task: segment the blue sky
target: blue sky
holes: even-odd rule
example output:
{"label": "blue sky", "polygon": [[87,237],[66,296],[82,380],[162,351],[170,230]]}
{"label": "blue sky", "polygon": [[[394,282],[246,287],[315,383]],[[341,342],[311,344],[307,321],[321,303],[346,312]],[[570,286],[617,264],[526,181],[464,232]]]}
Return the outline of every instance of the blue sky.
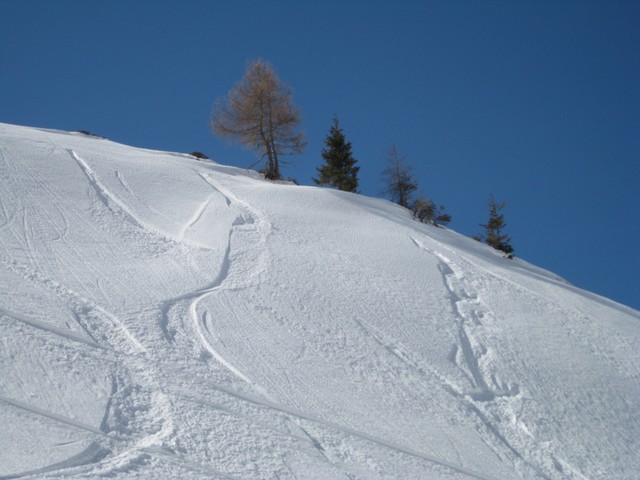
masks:
{"label": "blue sky", "polygon": [[251,152],[216,139],[209,131],[209,117],[214,99],[225,95],[242,76],[247,59],[262,57],[273,64],[283,81],[293,87],[295,103],[300,107],[309,146],[283,173],[311,185],[333,114],[337,114],[359,163],[362,194],[378,196],[385,154],[393,143],[411,164],[423,192],[446,206],[453,219],[450,227],[466,235],[480,234],[489,194],[508,203],[504,212],[516,255],[559,274],[574,284],[640,310],[640,217],[640,1],[348,1],[80,1],[0,0],[0,122],[69,130],[83,129],[132,146],[183,152],[202,151],[221,163],[246,167],[255,161]]}

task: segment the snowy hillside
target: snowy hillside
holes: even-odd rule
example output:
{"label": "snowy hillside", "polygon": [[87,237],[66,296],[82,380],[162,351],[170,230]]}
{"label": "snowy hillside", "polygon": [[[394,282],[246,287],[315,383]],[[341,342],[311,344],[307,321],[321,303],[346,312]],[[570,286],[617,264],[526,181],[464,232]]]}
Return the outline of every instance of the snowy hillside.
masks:
{"label": "snowy hillside", "polygon": [[507,261],[486,246],[452,232],[413,222],[406,210],[385,201],[326,189],[269,183],[252,173],[179,154],[143,150],[80,134],[0,125],[0,478],[243,479],[251,478],[450,479],[634,479],[640,472],[640,313],[571,286],[555,276],[519,260]]}

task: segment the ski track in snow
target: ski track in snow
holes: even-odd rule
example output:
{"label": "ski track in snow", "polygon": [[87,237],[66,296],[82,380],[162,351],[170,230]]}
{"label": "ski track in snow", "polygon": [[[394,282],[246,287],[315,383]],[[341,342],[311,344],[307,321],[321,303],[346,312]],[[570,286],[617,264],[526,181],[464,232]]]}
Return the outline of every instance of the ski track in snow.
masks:
{"label": "ski track in snow", "polygon": [[73,332],[67,329],[58,328],[54,326],[14,312],[8,310],[0,307],[0,317],[5,316],[42,330],[68,339],[77,342],[97,348],[104,348],[92,339],[88,339]]}
{"label": "ski track in snow", "polygon": [[[5,396],[0,396],[0,401],[11,406],[100,436],[108,441],[99,448],[91,446],[67,460],[21,475],[47,473],[93,463],[98,467],[109,469],[108,465],[121,462],[123,457],[137,457],[142,447],[155,444],[171,433],[170,421],[162,422],[165,426],[149,435],[144,433],[144,425],[141,430],[142,436],[136,439],[129,434],[120,437],[120,448],[112,448],[112,441],[119,439],[111,434],[107,436],[106,431],[110,422],[110,410],[121,409],[113,399],[119,394],[115,385],[140,384],[150,386],[156,385],[157,372],[153,362],[139,355],[147,354],[147,350],[119,317],[43,273],[36,262],[28,266],[0,256],[0,261],[7,269],[28,281],[39,285],[72,307],[75,320],[87,334],[87,339],[73,332],[5,309],[0,309],[0,317],[4,316],[48,333],[94,348],[102,349],[111,360],[119,364],[118,370],[119,382],[113,381],[112,391],[105,408],[105,412],[98,428]],[[113,205],[145,229],[143,222],[138,222],[128,207],[103,186],[87,163],[71,150],[66,151],[79,164],[102,203],[114,212]],[[147,407],[143,405],[127,407],[133,414],[140,407],[161,413],[165,419],[170,419],[162,393],[149,393],[150,402]],[[30,229],[25,210],[23,214],[23,226],[27,234],[25,239],[30,259],[37,259],[37,251],[31,240],[38,235]],[[115,433],[118,434],[119,427],[116,420]],[[131,376],[131,369],[138,371]],[[12,475],[6,478],[16,478]]]}
{"label": "ski track in snow", "polygon": [[[449,292],[453,312],[458,322],[458,344],[452,346],[449,358],[467,379],[471,389],[458,386],[449,391],[467,404],[469,409],[476,415],[491,436],[502,446],[514,455],[516,464],[521,463],[543,478],[549,478],[535,464],[529,461],[514,447],[506,434],[501,432],[488,418],[493,412],[482,407],[484,403],[492,405],[497,398],[517,400],[520,393],[520,387],[516,382],[500,383],[497,379],[502,377],[491,360],[491,350],[483,344],[478,334],[486,324],[489,325],[494,319],[494,314],[483,304],[474,288],[466,280],[462,268],[441,252],[431,249],[413,235],[411,239],[417,247],[438,258],[443,282]],[[513,417],[514,408],[503,401],[499,407],[505,418]],[[488,444],[496,444],[493,440]]]}
{"label": "ski track in snow", "polygon": [[8,475],[0,475],[0,480],[6,480],[23,478],[49,474],[53,474],[58,471],[80,467],[87,465],[93,464],[101,460],[108,452],[97,442],[91,442],[89,446],[77,454],[70,457],[64,460],[41,468]]}
{"label": "ski track in snow", "polygon": [[[230,389],[220,386],[212,387],[233,396],[241,400],[275,411],[283,413],[296,419],[302,420],[317,424],[332,430],[336,430],[343,433],[400,453],[421,459],[431,463],[439,465],[455,472],[461,473],[468,477],[480,480],[498,480],[494,477],[471,470],[439,458],[419,452],[413,449],[402,446],[397,444],[334,422],[325,420],[295,409],[284,406],[270,401],[234,391]],[[205,400],[190,398],[187,393],[186,398],[198,403],[211,406],[215,408],[220,408],[219,405],[209,403]],[[322,448],[318,441],[305,432],[316,449]]]}
{"label": "ski track in snow", "polygon": [[[189,312],[203,346],[214,358],[240,379],[250,385],[262,398],[250,396],[220,386],[212,387],[243,400],[273,410],[281,412],[298,419],[312,422],[373,443],[386,448],[433,463],[478,480],[495,480],[495,478],[460,466],[442,459],[422,453],[330,421],[326,421],[298,410],[286,407],[270,400],[270,397],[264,388],[256,384],[215,349],[213,336],[207,326],[208,312],[198,313],[198,304],[205,299],[226,288],[240,288],[247,283],[247,279],[234,278],[231,258],[231,245],[238,232],[238,226],[243,227],[251,240],[250,249],[262,257],[270,225],[263,215],[206,174],[200,173],[201,177],[218,192],[223,195],[229,208],[238,208],[240,213],[230,234],[228,246],[218,277],[213,284],[207,288],[189,295],[190,299]],[[210,201],[211,197],[198,208],[192,217],[191,223],[197,220]],[[262,259],[249,277],[256,278],[267,261]],[[320,444],[306,433],[316,449],[321,449]],[[253,258],[245,259],[236,258],[235,260],[250,263],[256,262]],[[197,400],[202,404],[207,401]],[[396,357],[399,353],[392,352]],[[214,408],[220,408],[217,404]]]}
{"label": "ski track in snow", "polygon": [[[39,284],[52,293],[72,305],[76,320],[81,327],[88,335],[92,342],[104,347],[96,341],[96,335],[116,343],[109,347],[115,349],[120,348],[123,352],[134,353],[144,352],[146,349],[127,327],[122,319],[108,311],[104,308],[89,300],[37,270],[8,260],[0,256],[0,262],[9,270],[29,281]],[[49,326],[41,322],[5,310],[0,312],[8,316],[44,330],[48,330],[59,335],[80,340],[78,336],[64,330]]]}
{"label": "ski track in snow", "polygon": [[[228,280],[229,273],[231,236],[245,225],[257,235],[258,245],[250,245],[250,249],[257,248],[259,252],[265,234],[256,230],[258,227],[267,225],[257,212],[205,174],[199,174],[217,192],[210,195],[201,203],[181,229],[175,241],[187,243],[184,238],[186,233],[202,216],[207,207],[217,194],[222,194],[228,207],[239,210],[239,214],[233,226],[217,279],[208,287],[166,302],[163,307],[164,315],[168,316],[171,309],[177,302],[189,301],[188,311],[193,323],[196,335],[201,344],[217,361],[240,379],[253,387],[256,391],[266,395],[266,393],[216,350],[213,337],[206,324],[208,314],[206,310],[200,315],[198,308],[199,303],[224,287],[223,283]],[[98,178],[90,165],[74,151],[69,148],[68,153],[79,165],[102,204],[115,213],[123,213],[125,218],[145,230],[165,236],[139,218],[128,205],[109,190]],[[116,456],[101,460],[102,471],[110,464],[121,462],[123,457],[139,455],[142,450],[141,444],[155,444],[159,438],[168,436],[170,428],[162,434],[146,440],[138,440],[136,446],[130,447]],[[143,353],[147,350],[124,326],[122,331],[139,352]],[[115,317],[94,304],[93,308],[110,319],[117,321]],[[116,176],[122,185],[134,196],[133,192],[120,173]],[[106,423],[111,401],[111,397],[102,424]],[[30,320],[29,325],[40,327],[45,326]],[[235,282],[242,284],[248,282],[246,278]],[[49,331],[60,334],[65,332],[55,331],[49,328]],[[140,357],[139,362],[147,363]],[[25,321],[24,317],[18,319]]]}
{"label": "ski track in snow", "polygon": [[0,395],[0,401],[12,406],[40,416],[42,416],[73,427],[85,431],[101,436],[106,436],[104,432],[97,428],[52,412],[47,411],[29,404]]}
{"label": "ski track in snow", "polygon": [[[185,237],[187,230],[195,224],[211,201],[211,196],[197,209],[193,216],[183,227],[177,235],[173,235],[147,222],[138,215],[126,202],[121,199],[104,184],[89,165],[78,153],[71,149],[67,149],[68,153],[76,162],[87,178],[97,197],[103,205],[113,212],[122,215],[133,224],[150,233],[163,238],[167,241],[172,242],[183,243],[198,248],[207,249],[207,246],[192,242]],[[131,189],[123,178],[121,174],[116,174],[116,177],[126,190],[131,191]],[[161,216],[166,219],[166,216]]]}
{"label": "ski track in snow", "polygon": [[171,219],[163,213],[147,203],[131,188],[125,177],[123,173],[116,169],[115,174],[117,180],[127,193],[147,209],[151,212],[164,220],[170,224],[176,225],[175,221]]}
{"label": "ski track in snow", "polygon": [[215,196],[214,194],[211,194],[195,211],[192,217],[188,221],[182,228],[177,238],[181,241],[183,240],[187,231],[191,228],[199,221],[208,205],[209,205]]}
{"label": "ski track in snow", "polygon": [[[293,403],[303,396],[287,395],[286,389],[296,389],[296,376],[281,371],[278,382],[243,364],[243,357],[224,343],[232,338],[216,333],[217,322],[226,327],[238,325],[232,334],[250,343],[244,347],[258,364],[262,359],[247,325],[266,320],[249,316],[253,310],[232,303],[233,295],[266,282],[273,258],[269,248],[273,229],[268,216],[238,193],[244,186],[222,170],[184,167],[212,188],[209,191],[200,183],[200,189],[179,208],[168,210],[181,212],[177,222],[137,191],[135,182],[145,177],[135,170],[115,170],[114,191],[98,175],[74,142],[66,149],[53,140],[54,132],[38,148],[53,159],[64,159],[85,186],[89,182],[90,212],[70,209],[59,193],[38,178],[38,169],[13,161],[18,156],[0,144],[0,157],[10,175],[18,170],[25,175],[12,180],[25,191],[25,198],[10,198],[9,189],[0,180],[0,268],[68,308],[67,326],[75,320],[75,330],[63,328],[64,321],[48,324],[46,314],[23,313],[18,303],[0,304],[0,326],[34,340],[34,352],[21,352],[27,358],[38,355],[38,347],[56,360],[58,352],[104,365],[103,384],[91,415],[81,412],[76,418],[62,387],[70,387],[72,379],[60,378],[56,385],[64,401],[47,403],[18,389],[3,391],[0,382],[0,404],[3,412],[18,412],[40,427],[54,424],[69,435],[58,445],[75,444],[75,436],[84,434],[75,451],[72,446],[49,457],[48,465],[34,464],[31,469],[0,470],[0,478],[48,477],[278,478],[281,476],[297,477],[301,458],[314,461],[332,472],[331,477],[378,478],[377,461],[399,479],[403,472],[392,470],[396,465],[417,465],[427,477],[432,472],[445,472],[441,478],[504,479],[491,465],[502,465],[520,478],[584,479],[580,469],[559,456],[553,443],[535,438],[518,416],[522,399],[528,393],[527,379],[517,382],[501,367],[509,354],[491,339],[497,331],[498,309],[495,312],[482,299],[489,278],[551,303],[543,295],[479,265],[445,244],[414,232],[410,236],[415,246],[436,259],[454,321],[448,358],[443,355],[441,370],[372,322],[356,317],[351,331],[339,331],[346,338],[357,333],[370,346],[385,373],[404,375],[417,385],[441,387],[459,409],[445,410],[457,418],[446,424],[453,428],[468,428],[483,452],[492,452],[497,458],[484,462],[461,445],[427,447],[413,440],[418,437],[387,436],[374,422],[371,427],[354,419],[355,428],[339,414],[321,413],[310,403]],[[177,261],[193,266],[197,274],[188,287],[157,289],[144,302],[122,305],[108,296],[115,290],[98,266],[84,258],[70,260],[73,255],[83,256],[72,229],[80,225],[98,239],[101,232],[89,215],[108,220],[108,228],[132,230],[131,225],[153,236],[156,243],[171,245]],[[224,231],[217,249],[191,241],[190,234],[205,232],[212,208],[223,208],[230,216],[228,237]],[[39,198],[28,188],[34,184],[52,200],[46,219],[33,206]],[[144,279],[124,279],[119,291],[134,294],[146,287]],[[63,247],[70,256],[57,263],[47,244]],[[135,251],[119,248],[116,241],[104,246],[120,255]],[[437,431],[450,443],[465,438],[452,433]],[[21,257],[13,258],[7,245],[22,245]],[[264,464],[250,456],[256,453],[270,459]],[[232,429],[236,425],[246,426],[250,435]],[[377,460],[373,451],[383,451],[385,460]],[[268,310],[272,321],[280,314],[276,309]],[[313,365],[305,371],[313,383]],[[162,219],[166,232],[152,221]],[[424,423],[436,431],[440,423]],[[214,267],[208,281],[205,268]],[[286,464],[292,458],[299,463],[295,467]],[[264,454],[269,444],[276,450]],[[37,311],[32,304],[24,312]],[[269,432],[265,438],[255,432]],[[204,258],[206,267],[196,263]]]}
{"label": "ski track in snow", "polygon": [[490,352],[473,332],[487,323],[492,321],[494,314],[487,309],[467,282],[461,269],[451,260],[441,253],[430,249],[417,239],[412,237],[412,241],[421,249],[439,258],[439,269],[442,275],[444,284],[449,292],[453,310],[458,322],[458,332],[459,340],[458,344],[453,346],[450,358],[460,370],[464,373],[472,387],[468,392],[460,388],[460,395],[471,397],[475,401],[490,401],[498,397],[511,397],[519,394],[519,386],[515,384],[508,386],[497,384],[493,375],[487,375],[483,366],[483,360]]}
{"label": "ski track in snow", "polygon": [[[257,390],[266,395],[265,391],[222,355],[215,347],[215,341],[211,332],[207,325],[208,313],[206,309],[201,315],[198,311],[198,305],[205,299],[226,288],[238,288],[245,285],[258,275],[263,266],[259,263],[254,264],[255,258],[243,259],[241,255],[236,257],[232,260],[231,246],[238,236],[242,237],[241,228],[245,227],[244,237],[250,242],[246,247],[248,252],[257,251],[261,256],[269,229],[269,225],[258,211],[247,204],[206,174],[200,173],[201,178],[211,187],[215,190],[196,210],[185,226],[184,232],[197,221],[217,193],[223,196],[228,208],[238,209],[238,216],[231,229],[218,276],[210,286],[185,296],[181,299],[190,301],[188,309],[197,336],[202,346],[219,362],[236,376]],[[235,262],[246,262],[250,265],[245,271],[251,272],[244,278],[235,278],[230,265]],[[172,305],[168,305],[163,308],[170,309]]]}

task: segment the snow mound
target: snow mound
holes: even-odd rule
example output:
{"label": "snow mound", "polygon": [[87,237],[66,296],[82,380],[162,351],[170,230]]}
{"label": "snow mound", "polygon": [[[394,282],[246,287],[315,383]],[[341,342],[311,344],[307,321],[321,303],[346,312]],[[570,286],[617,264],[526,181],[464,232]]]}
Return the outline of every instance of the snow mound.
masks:
{"label": "snow mound", "polygon": [[556,276],[520,260],[509,261],[484,245],[450,231],[414,222],[407,211],[386,201],[325,189],[270,183],[252,173],[179,154],[137,149],[92,136],[0,124],[0,478],[227,478],[633,479],[640,473],[640,312],[572,287]]}

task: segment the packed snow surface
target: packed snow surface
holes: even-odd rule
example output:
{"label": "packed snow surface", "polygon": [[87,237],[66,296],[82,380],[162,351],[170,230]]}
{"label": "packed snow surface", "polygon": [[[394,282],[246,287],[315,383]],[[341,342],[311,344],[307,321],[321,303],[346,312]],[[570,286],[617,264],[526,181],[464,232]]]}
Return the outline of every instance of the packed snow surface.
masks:
{"label": "packed snow surface", "polygon": [[509,260],[484,245],[453,232],[414,222],[406,210],[386,201],[333,190],[267,182],[254,173],[179,154],[142,150],[82,134],[0,125],[0,478],[39,478],[250,479],[254,478],[447,479],[631,479],[640,476],[640,313],[572,286],[550,273],[519,260]]}

